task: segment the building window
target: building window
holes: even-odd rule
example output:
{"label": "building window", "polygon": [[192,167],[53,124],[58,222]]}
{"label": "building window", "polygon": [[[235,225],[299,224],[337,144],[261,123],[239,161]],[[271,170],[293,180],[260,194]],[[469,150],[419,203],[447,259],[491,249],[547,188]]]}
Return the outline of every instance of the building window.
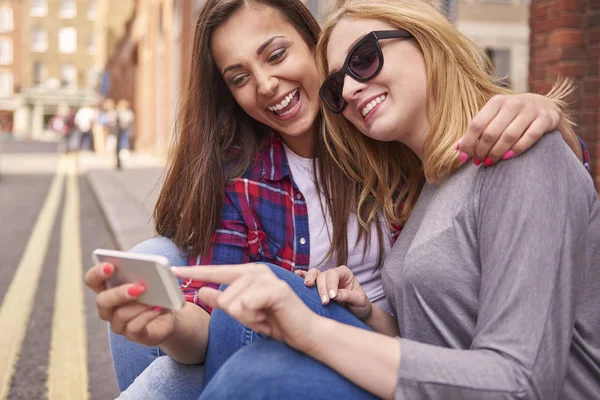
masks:
{"label": "building window", "polygon": [[74,64],[70,63],[61,65],[61,87],[71,89],[77,88],[77,70]]}
{"label": "building window", "polygon": [[47,0],[31,0],[30,16],[34,16],[41,17],[46,16],[48,13],[48,7]]}
{"label": "building window", "polygon": [[59,17],[62,18],[75,18],[77,14],[77,5],[75,0],[61,0],[59,12]]}
{"label": "building window", "polygon": [[0,65],[8,65],[12,64],[13,60],[13,44],[11,39],[7,38],[0,38]]}
{"label": "building window", "polygon": [[495,71],[494,75],[500,79],[499,83],[507,87],[511,86],[510,76],[510,72],[511,56],[510,50],[504,49],[498,49],[486,48],[485,52],[492,62]]}
{"label": "building window", "polygon": [[12,73],[8,72],[0,72],[0,97],[8,97],[12,96],[14,88],[13,87],[13,77]]}
{"label": "building window", "polygon": [[91,20],[93,20],[96,18],[97,8],[97,0],[89,0],[88,3],[87,18]]}
{"label": "building window", "polygon": [[43,52],[47,51],[48,45],[48,39],[47,32],[43,28],[39,27],[35,27],[32,32],[32,52]]}
{"label": "building window", "polygon": [[95,54],[97,50],[97,43],[96,36],[94,33],[90,33],[88,37],[87,49],[89,54]]}
{"label": "building window", "polygon": [[77,49],[77,30],[73,27],[66,27],[60,29],[59,34],[59,53],[70,54],[75,53]]}
{"label": "building window", "polygon": [[13,20],[13,11],[11,7],[5,6],[1,6],[0,9],[0,32],[9,32],[13,30],[14,29]]}
{"label": "building window", "polygon": [[33,67],[33,82],[35,86],[39,86],[43,84],[46,80],[46,69],[43,63],[39,62],[34,62]]}

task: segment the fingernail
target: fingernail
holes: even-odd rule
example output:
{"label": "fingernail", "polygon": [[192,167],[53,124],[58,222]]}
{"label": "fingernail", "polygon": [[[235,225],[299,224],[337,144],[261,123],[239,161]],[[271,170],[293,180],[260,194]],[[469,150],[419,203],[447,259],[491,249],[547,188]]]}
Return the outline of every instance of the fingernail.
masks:
{"label": "fingernail", "polygon": [[103,266],[103,271],[105,275],[110,275],[112,273],[113,269],[112,270],[112,265],[108,264],[105,264],[104,268]]}
{"label": "fingernail", "polygon": [[162,308],[163,307],[157,306],[152,309],[152,310],[156,312],[160,312],[164,309]]}
{"label": "fingernail", "polygon": [[456,142],[455,146],[455,150],[459,150],[460,149],[460,145],[462,141],[462,138]]}
{"label": "fingernail", "polygon": [[459,157],[461,165],[466,163],[468,161],[469,157],[467,153],[461,151]]}
{"label": "fingernail", "polygon": [[326,295],[322,295],[321,298],[323,304],[325,304],[328,300],[327,296]]}
{"label": "fingernail", "polygon": [[481,161],[477,158],[474,157],[473,160],[474,165],[479,166],[481,163]]}
{"label": "fingernail", "polygon": [[484,161],[484,165],[487,167],[490,167],[494,163],[492,159],[490,157],[486,157]]}
{"label": "fingernail", "polygon": [[329,293],[330,298],[332,299],[336,297],[336,291],[332,290],[330,290]]}
{"label": "fingernail", "polygon": [[132,285],[128,290],[128,294],[133,297],[136,297],[140,295],[145,291],[145,287],[141,285]]}
{"label": "fingernail", "polygon": [[515,154],[513,150],[508,150],[510,151],[506,152],[502,158],[502,160],[508,160],[512,158]]}

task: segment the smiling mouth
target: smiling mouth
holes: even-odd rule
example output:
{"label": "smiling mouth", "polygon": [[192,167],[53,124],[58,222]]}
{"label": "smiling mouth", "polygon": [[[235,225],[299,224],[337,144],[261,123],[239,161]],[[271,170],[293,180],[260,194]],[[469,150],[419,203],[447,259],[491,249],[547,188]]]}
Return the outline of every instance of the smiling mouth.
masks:
{"label": "smiling mouth", "polygon": [[383,94],[374,99],[366,105],[365,106],[361,111],[363,118],[364,119],[365,119],[373,113],[376,108],[387,98],[387,94]]}
{"label": "smiling mouth", "polygon": [[279,117],[283,117],[288,115],[295,111],[299,104],[300,97],[300,93],[299,89],[295,89],[287,95],[280,103],[274,106],[269,106],[268,109]]}

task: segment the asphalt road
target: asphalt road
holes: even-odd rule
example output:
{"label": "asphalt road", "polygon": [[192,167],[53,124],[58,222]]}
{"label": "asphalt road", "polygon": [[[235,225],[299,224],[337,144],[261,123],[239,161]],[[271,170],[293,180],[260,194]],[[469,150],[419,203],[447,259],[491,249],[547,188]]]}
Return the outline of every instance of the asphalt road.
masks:
{"label": "asphalt road", "polygon": [[91,252],[96,248],[116,248],[96,201],[84,176],[79,176],[75,159],[58,153],[57,145],[52,143],[27,143],[5,142],[0,161],[0,361],[0,399],[114,399],[118,393],[107,342],[107,325],[96,316],[93,294],[83,285],[82,276],[91,264]]}

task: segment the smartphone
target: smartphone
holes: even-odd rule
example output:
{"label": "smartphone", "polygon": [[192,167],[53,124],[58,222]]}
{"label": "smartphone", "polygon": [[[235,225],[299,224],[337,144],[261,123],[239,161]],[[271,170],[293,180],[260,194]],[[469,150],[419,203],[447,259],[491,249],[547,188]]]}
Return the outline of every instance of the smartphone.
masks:
{"label": "smartphone", "polygon": [[96,249],[92,255],[92,259],[95,264],[106,262],[115,265],[115,273],[107,282],[107,287],[113,287],[127,283],[140,283],[146,287],[146,291],[138,297],[138,302],[170,309],[181,309],[185,302],[178,280],[171,271],[168,259],[164,256],[141,254],[121,251],[102,249]]}

